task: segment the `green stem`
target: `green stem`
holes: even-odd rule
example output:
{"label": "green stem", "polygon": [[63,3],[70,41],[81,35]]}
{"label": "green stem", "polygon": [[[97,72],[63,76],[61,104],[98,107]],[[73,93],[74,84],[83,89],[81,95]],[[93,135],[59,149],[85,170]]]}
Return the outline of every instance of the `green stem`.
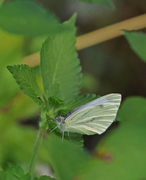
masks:
{"label": "green stem", "polygon": [[33,152],[32,157],[30,162],[29,173],[31,175],[31,179],[33,179],[33,175],[36,161],[39,149],[43,138],[44,133],[45,133],[44,129],[40,128],[37,135],[36,142],[35,143]]}

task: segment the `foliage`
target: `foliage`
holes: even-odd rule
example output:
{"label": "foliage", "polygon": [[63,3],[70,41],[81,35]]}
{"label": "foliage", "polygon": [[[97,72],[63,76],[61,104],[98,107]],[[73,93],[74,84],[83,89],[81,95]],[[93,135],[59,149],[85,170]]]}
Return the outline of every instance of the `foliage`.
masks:
{"label": "foliage", "polygon": [[[83,148],[83,140],[82,135],[74,133],[69,133],[70,140],[67,133],[65,133],[65,138],[62,143],[62,131],[58,128],[46,137],[51,130],[56,127],[56,122],[51,120],[60,115],[65,115],[72,110],[98,97],[94,94],[80,95],[81,81],[82,74],[80,64],[76,50],[76,26],[75,28],[76,13],[66,22],[60,23],[58,18],[52,13],[42,7],[37,3],[26,0],[16,0],[4,3],[0,1],[2,5],[0,9],[0,27],[4,30],[18,35],[11,35],[4,32],[0,32],[0,40],[5,43],[0,47],[1,57],[2,61],[0,69],[1,77],[1,84],[3,88],[0,89],[1,100],[0,105],[3,106],[0,111],[0,131],[1,153],[0,157],[1,161],[0,179],[5,180],[11,179],[32,180],[51,180],[55,179],[48,176],[40,176],[39,178],[32,175],[34,169],[26,171],[23,162],[28,164],[30,157],[30,151],[32,151],[32,145],[34,141],[35,131],[29,128],[24,129],[17,124],[16,119],[29,118],[38,112],[38,104],[41,109],[41,119],[39,123],[39,128],[38,139],[44,139],[40,152],[38,152],[40,144],[35,143],[32,159],[36,159],[38,154],[39,159],[49,164],[53,170],[58,180],[78,179],[82,180],[95,179],[106,179],[110,180],[123,179],[141,179],[146,177],[145,168],[146,134],[145,130],[146,124],[145,120],[146,114],[145,108],[146,106],[146,99],[141,97],[132,97],[125,100],[120,109],[118,117],[121,121],[120,126],[105,138],[101,140],[92,157]],[[18,64],[19,59],[23,58],[25,53],[22,51],[24,36],[36,37],[40,36],[47,37],[40,50],[40,66],[36,69],[24,64],[14,65],[9,64]],[[131,32],[124,30],[125,36],[133,50],[145,61],[146,59],[145,50],[146,46],[144,33]],[[81,0],[85,2],[101,2],[113,8],[115,6],[108,0]],[[18,92],[18,88],[9,77],[11,73],[19,86],[23,93],[32,99],[30,99]],[[43,87],[39,87],[40,83],[36,74],[36,70],[40,71],[41,80]],[[11,103],[7,104],[15,94],[19,94]],[[7,43],[7,38],[15,40],[11,43]],[[15,163],[10,163],[6,164],[7,160]],[[14,164],[22,164],[22,167]],[[7,96],[3,97],[6,92]],[[10,73],[6,69],[6,65]],[[11,155],[8,151],[11,150]],[[8,88],[12,86],[11,90]],[[10,157],[7,157],[8,153]]]}
{"label": "foliage", "polygon": [[[95,159],[90,162],[86,168],[86,173],[83,174],[80,179],[82,180],[95,179],[99,178],[101,180],[107,179],[112,180],[120,179],[118,180],[129,179],[129,180],[136,179],[141,179],[146,177],[145,167],[146,157],[144,156],[146,149],[146,130],[145,132],[146,123],[145,119],[146,115],[145,106],[146,108],[146,99],[141,97],[131,97],[124,101],[122,105],[118,115],[122,121],[119,127],[110,135],[104,140],[106,142],[101,142],[97,148],[94,157],[102,159],[100,161]],[[98,167],[98,171],[97,168],[95,168]]]}
{"label": "foliage", "polygon": [[16,80],[19,85],[19,86],[23,93],[27,95],[33,99],[37,104],[38,102],[38,104],[43,106],[44,105],[42,101],[37,97],[39,96],[40,98],[44,98],[43,97],[41,90],[40,90],[38,85],[36,81],[35,75],[33,69],[27,65],[17,65],[13,66],[9,66],[7,67],[13,76]]}
{"label": "foliage", "polygon": [[7,170],[5,171],[0,172],[0,178],[5,179],[13,179],[14,180],[14,179],[29,180],[30,179],[30,175],[27,173],[28,174],[24,174],[24,171],[21,167],[16,165],[17,166],[14,165],[9,163],[8,166]]}
{"label": "foliage", "polygon": [[135,53],[145,62],[146,62],[146,49],[145,51],[146,43],[146,35],[144,33],[140,32],[136,32],[124,31],[125,36],[130,45],[130,46]]}
{"label": "foliage", "polygon": [[[20,34],[22,34],[26,36],[39,36],[43,35],[54,34],[62,32],[69,30],[70,29],[66,26],[62,26],[59,22],[58,18],[52,13],[47,11],[42,7],[38,4],[37,4],[32,1],[24,0],[14,0],[16,1],[11,1],[3,5],[0,10],[0,27],[1,27],[5,30],[11,33]],[[20,24],[19,25],[19,26],[16,25]]]}
{"label": "foliage", "polygon": [[[88,154],[84,152],[82,148],[77,146],[74,146],[74,144],[66,140],[64,140],[63,145],[61,139],[56,136],[52,136],[52,134],[46,142],[45,141],[46,145],[47,151],[50,158],[50,162],[55,172],[57,179],[60,180],[65,179],[63,180],[73,179],[79,172],[84,166],[84,164],[88,162],[89,160],[90,159]],[[67,161],[64,160],[67,159]]]}
{"label": "foliage", "polygon": [[[6,171],[0,171],[0,179],[9,180],[9,179],[16,180],[31,180],[31,178],[29,174],[27,172],[25,175],[24,171],[20,166],[14,165],[10,163],[9,162],[8,167]],[[34,180],[54,180],[56,179],[46,176],[41,176],[40,178],[34,177]]]}
{"label": "foliage", "polygon": [[81,72],[81,68],[79,65],[79,60],[77,56],[75,45],[75,27],[74,29],[75,16],[73,16],[68,23],[64,23],[64,25],[69,24],[71,24],[72,30],[73,28],[72,32],[64,33],[60,35],[53,36],[49,36],[45,43],[43,45],[41,51],[41,59],[40,66],[46,97],[47,99],[54,96],[67,102],[67,101],[71,101],[73,99],[78,95],[81,82],[80,79],[81,75],[80,70]]}

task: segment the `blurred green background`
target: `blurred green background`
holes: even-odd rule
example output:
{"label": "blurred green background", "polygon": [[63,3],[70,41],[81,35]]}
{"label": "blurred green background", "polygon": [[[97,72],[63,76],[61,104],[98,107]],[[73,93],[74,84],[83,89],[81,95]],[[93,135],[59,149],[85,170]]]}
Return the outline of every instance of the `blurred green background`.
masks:
{"label": "blurred green background", "polygon": [[[78,52],[81,63],[83,75],[83,81],[81,94],[94,93],[98,95],[103,95],[116,92],[122,94],[123,100],[121,108],[118,115],[120,121],[116,122],[109,128],[107,132],[102,135],[84,136],[85,142],[85,147],[92,153],[95,160],[90,166],[92,171],[84,175],[83,179],[93,179],[93,174],[96,173],[98,178],[112,180],[119,178],[119,173],[122,180],[146,179],[146,174],[145,170],[146,164],[146,101],[144,97],[146,96],[146,64],[139,58],[137,54],[132,51],[125,37],[120,37],[82,50]],[[31,155],[38,125],[40,111],[38,105],[20,91],[15,81],[6,67],[8,65],[21,64],[24,57],[40,50],[41,46],[47,35],[37,35],[34,37],[28,37],[7,32],[0,25],[0,114],[0,162],[2,167],[6,167],[6,162],[9,161],[16,163],[29,162]],[[77,11],[77,19],[76,23],[77,29],[77,36],[81,35],[117,22],[146,13],[146,1],[128,0],[113,0],[116,9],[111,9],[103,4],[90,4],[78,1],[70,0],[39,0],[38,2],[44,7],[54,13],[58,19],[62,22],[69,19]],[[39,158],[40,162],[46,162],[45,151],[43,148]],[[40,82],[38,69],[36,66],[36,73],[38,76],[38,82]],[[91,166],[97,163],[98,171]],[[9,24],[10,16],[4,23]],[[146,32],[145,28],[142,32]]]}

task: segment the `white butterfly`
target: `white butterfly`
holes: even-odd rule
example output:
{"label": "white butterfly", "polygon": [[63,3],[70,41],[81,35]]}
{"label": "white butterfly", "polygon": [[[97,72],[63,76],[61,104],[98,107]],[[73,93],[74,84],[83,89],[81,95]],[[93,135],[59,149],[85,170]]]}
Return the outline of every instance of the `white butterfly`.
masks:
{"label": "white butterfly", "polygon": [[77,133],[90,135],[95,134],[101,134],[106,131],[106,130],[112,123],[114,121],[121,102],[121,95],[116,93],[114,94],[109,94],[94,100],[90,102],[78,107],[70,112],[64,117],[58,116],[55,120],[58,125],[58,126],[53,129],[52,131],[57,128],[59,128],[63,131],[62,138],[63,140],[64,136],[64,132],[68,131],[69,136],[69,132],[73,132]]}

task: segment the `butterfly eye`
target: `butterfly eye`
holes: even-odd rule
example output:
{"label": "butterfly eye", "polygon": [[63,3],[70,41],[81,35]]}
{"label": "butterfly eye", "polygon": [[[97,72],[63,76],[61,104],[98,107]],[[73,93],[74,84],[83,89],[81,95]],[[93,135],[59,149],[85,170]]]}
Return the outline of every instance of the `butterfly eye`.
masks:
{"label": "butterfly eye", "polygon": [[60,117],[56,117],[55,120],[57,124],[60,123],[61,123],[61,118]]}

